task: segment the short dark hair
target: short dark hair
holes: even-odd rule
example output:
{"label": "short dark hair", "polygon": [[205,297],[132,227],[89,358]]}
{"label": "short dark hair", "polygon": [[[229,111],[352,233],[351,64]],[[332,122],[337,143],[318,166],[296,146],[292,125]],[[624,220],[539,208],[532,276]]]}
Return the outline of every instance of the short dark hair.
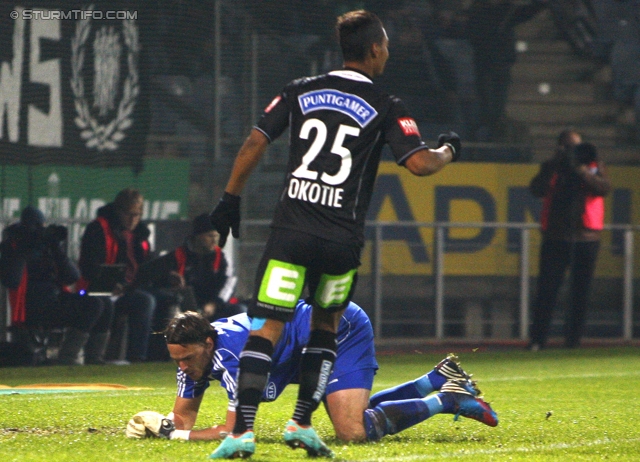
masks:
{"label": "short dark hair", "polygon": [[203,233],[206,233],[215,229],[211,221],[209,214],[205,213],[195,217],[192,223],[192,236],[196,236]]}
{"label": "short dark hair", "polygon": [[205,344],[207,338],[211,338],[215,341],[217,334],[215,330],[211,325],[208,320],[198,313],[193,311],[188,311],[177,315],[169,321],[163,333],[167,344],[177,344],[181,345],[200,344]]}
{"label": "short dark hair", "polygon": [[382,43],[384,36],[384,30],[382,22],[374,13],[363,10],[357,10],[346,13],[338,18],[335,27],[337,36],[342,52],[343,57],[345,61],[364,61],[372,45]]}
{"label": "short dark hair", "polygon": [[114,205],[117,210],[125,212],[129,210],[133,205],[141,201],[144,198],[139,190],[134,188],[129,187],[120,191],[116,196],[114,200]]}
{"label": "short dark hair", "polygon": [[566,129],[561,132],[558,137],[557,144],[563,148],[566,149],[573,147],[573,143],[572,139],[574,135],[581,135],[577,130],[570,128],[571,129]]}

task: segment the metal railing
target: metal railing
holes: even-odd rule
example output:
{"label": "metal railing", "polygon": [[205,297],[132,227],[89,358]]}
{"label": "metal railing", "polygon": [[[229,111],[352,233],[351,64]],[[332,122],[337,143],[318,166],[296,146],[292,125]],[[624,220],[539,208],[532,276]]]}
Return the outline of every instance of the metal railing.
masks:
{"label": "metal railing", "polygon": [[[489,228],[519,231],[518,273],[515,277],[518,281],[518,301],[516,321],[517,339],[526,340],[528,336],[531,285],[530,262],[532,244],[531,231],[540,228],[535,223],[466,222],[366,221],[370,232],[370,267],[361,267],[361,273],[367,272],[370,280],[371,304],[363,308],[370,313],[377,340],[383,337],[383,328],[398,321],[387,320],[389,312],[385,310],[385,272],[382,265],[385,229],[402,227],[429,228],[433,230],[431,274],[416,276],[422,279],[429,279],[433,289],[433,319],[426,322],[433,325],[432,337],[438,340],[446,338],[445,293],[448,277],[444,268],[448,253],[446,233],[449,229],[458,228],[478,229]],[[231,240],[226,249],[239,277],[239,296],[246,297],[252,293],[256,267],[266,240],[271,220],[243,220],[240,240]],[[622,234],[620,277],[615,278],[622,284],[621,317],[621,339],[630,340],[634,337],[634,302],[635,234],[640,232],[640,225],[605,225],[605,231],[614,231]],[[78,254],[79,236],[87,220],[71,220],[59,221],[74,230],[69,237],[69,253],[73,258]],[[425,323],[424,319],[404,319],[404,323]],[[428,301],[430,296],[422,294],[424,301]],[[4,319],[8,319],[8,312],[4,311]],[[150,228],[155,229],[153,221]]]}
{"label": "metal railing", "polygon": [[[524,223],[506,223],[474,222],[462,223],[440,222],[396,222],[368,221],[366,225],[374,228],[372,267],[374,286],[373,305],[376,338],[381,336],[383,322],[381,252],[381,245],[384,228],[401,226],[433,228],[435,236],[434,243],[435,316],[435,339],[444,339],[444,298],[445,276],[444,272],[445,250],[445,230],[451,228],[504,228],[520,230],[521,249],[519,261],[520,274],[519,319],[519,337],[523,340],[528,339],[530,284],[530,234],[532,229],[539,229],[539,225]],[[634,231],[640,230],[640,226],[626,225],[606,225],[605,230],[611,231],[615,230],[624,232],[623,268],[623,318],[623,339],[628,340],[632,339],[633,329],[633,305]]]}
{"label": "metal railing", "polygon": [[[518,280],[517,337],[521,340],[527,340],[530,318],[530,305],[532,276],[530,271],[532,246],[531,231],[539,229],[539,225],[530,223],[470,222],[437,222],[367,221],[367,226],[372,230],[370,275],[372,296],[370,310],[376,338],[382,338],[385,324],[385,305],[384,301],[385,287],[382,260],[383,238],[385,228],[394,228],[405,227],[433,229],[433,253],[432,274],[423,277],[432,279],[434,312],[433,320],[434,330],[434,338],[438,340],[446,338],[445,331],[445,288],[446,284],[445,269],[445,261],[447,257],[446,240],[446,231],[453,228],[461,228],[476,229],[489,228],[519,231]],[[621,272],[622,296],[621,337],[625,340],[632,340],[634,331],[634,252],[635,233],[640,232],[640,226],[630,225],[605,225],[604,230],[619,232],[623,234]],[[238,243],[237,256],[240,266],[246,261],[247,255],[259,256],[264,243],[262,233],[260,241],[245,238]],[[250,236],[253,228],[267,227],[271,220],[246,220],[242,223],[244,236]],[[253,281],[253,269],[250,264],[244,265],[245,279]],[[415,323],[425,323],[416,318]]]}

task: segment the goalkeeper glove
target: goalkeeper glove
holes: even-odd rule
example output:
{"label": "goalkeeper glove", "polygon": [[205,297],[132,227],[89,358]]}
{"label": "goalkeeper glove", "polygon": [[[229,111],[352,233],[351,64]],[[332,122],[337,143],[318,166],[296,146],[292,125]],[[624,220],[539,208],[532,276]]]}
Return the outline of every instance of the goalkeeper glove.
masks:
{"label": "goalkeeper glove", "polygon": [[462,147],[460,138],[458,134],[452,131],[448,133],[444,133],[439,135],[438,142],[438,148],[439,148],[445,145],[449,147],[452,151],[452,158],[451,162],[455,162],[459,159]]}
{"label": "goalkeeper glove", "polygon": [[150,437],[171,438],[172,434],[175,430],[174,422],[170,419],[159,413],[151,411],[143,411],[133,416],[128,423],[125,433],[127,437],[139,439]]}
{"label": "goalkeeper glove", "polygon": [[220,235],[219,246],[224,248],[230,229],[234,238],[239,238],[240,214],[240,196],[233,195],[225,192],[217,205],[210,215],[210,219],[213,226]]}

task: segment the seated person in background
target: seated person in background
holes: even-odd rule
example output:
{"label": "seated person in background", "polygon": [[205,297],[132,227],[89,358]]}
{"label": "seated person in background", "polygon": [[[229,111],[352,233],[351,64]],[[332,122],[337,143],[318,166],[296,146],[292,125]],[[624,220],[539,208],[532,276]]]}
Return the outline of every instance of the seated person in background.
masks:
{"label": "seated person in background", "polygon": [[[337,358],[330,376],[323,401],[338,438],[345,441],[375,441],[386,435],[395,434],[440,413],[462,415],[493,427],[498,424],[497,416],[488,404],[478,397],[479,392],[467,373],[460,367],[455,356],[450,355],[421,377],[370,396],[374,376],[378,367],[375,357],[374,338],[370,321],[364,310],[351,302],[340,319],[337,337]],[[176,377],[178,389],[172,412],[167,416],[151,411],[137,413],[128,423],[126,434],[131,438],[159,437],[187,440],[207,440],[222,439],[232,431],[236,417],[236,379],[242,348],[248,336],[252,320],[244,313],[211,323],[195,312],[186,312],[178,315],[170,321],[164,332],[168,349],[178,368]],[[298,383],[301,356],[310,334],[311,306],[302,300],[296,306],[293,319],[285,324],[282,336],[275,349],[268,382],[262,396],[262,401],[275,401],[289,383]],[[229,403],[224,423],[207,428],[193,430],[205,391],[213,380],[218,380],[227,393]],[[308,450],[314,455],[330,456],[331,452],[324,444],[320,447],[310,445]]]}
{"label": "seated person in background", "polygon": [[[237,278],[232,275],[231,268],[222,250],[218,245],[219,233],[213,229],[208,214],[202,214],[193,219],[191,235],[185,239],[184,244],[162,256],[147,262],[140,267],[136,281],[137,286],[152,293],[156,299],[156,313],[152,326],[153,332],[159,332],[163,330],[168,320],[176,314],[175,309],[182,311],[193,310],[199,312],[210,321],[240,313],[244,310],[237,304],[229,303]],[[170,360],[163,336],[151,334],[149,353],[149,360]]]}
{"label": "seated person in background", "polygon": [[149,336],[155,309],[155,299],[150,293],[136,288],[134,284],[139,266],[149,258],[150,245],[148,239],[150,232],[147,226],[141,222],[143,203],[143,196],[137,189],[127,188],[120,191],[112,202],[98,209],[97,218],[88,224],[82,237],[79,262],[82,278],[77,287],[91,293],[92,285],[97,286],[104,265],[124,264],[126,268],[123,283],[116,283],[110,290],[112,297],[100,297],[108,304],[114,299],[115,311],[111,337],[105,359],[118,361],[124,338],[125,327],[128,323],[126,360],[130,362],[146,361]]}
{"label": "seated person in background", "polygon": [[58,363],[71,365],[82,364],[78,354],[85,348],[85,363],[96,363],[100,352],[104,350],[112,318],[112,306],[104,304],[99,298],[71,293],[67,287],[75,283],[80,277],[78,269],[66,254],[67,227],[55,225],[44,227],[44,216],[41,211],[28,205],[22,212],[20,222],[5,228],[0,246],[0,280],[9,291],[13,327],[30,334],[55,328],[66,328],[58,356]]}
{"label": "seated person in background", "polygon": [[[191,234],[182,245],[171,252],[150,261],[141,266],[137,278],[137,283],[140,287],[154,291],[158,289],[169,290],[176,294],[192,291],[196,306],[192,307],[183,305],[182,310],[191,309],[199,312],[211,321],[224,317],[228,317],[243,311],[236,304],[229,304],[237,279],[232,273],[230,266],[222,250],[218,245],[219,233],[212,227],[208,214],[201,214],[193,220]],[[167,323],[165,318],[157,330],[162,330]],[[188,297],[177,297],[177,302],[185,302]]]}

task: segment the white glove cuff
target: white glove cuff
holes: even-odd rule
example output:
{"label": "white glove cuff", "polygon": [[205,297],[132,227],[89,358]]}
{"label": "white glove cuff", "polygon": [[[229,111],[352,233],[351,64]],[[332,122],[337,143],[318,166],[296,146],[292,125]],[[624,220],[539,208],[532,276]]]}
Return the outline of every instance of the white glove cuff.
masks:
{"label": "white glove cuff", "polygon": [[444,143],[443,146],[445,146],[449,147],[452,153],[452,157],[454,157],[456,153],[456,151],[454,147],[451,143]]}
{"label": "white glove cuff", "polygon": [[175,430],[171,433],[170,438],[172,440],[189,440],[190,434],[190,430]]}

